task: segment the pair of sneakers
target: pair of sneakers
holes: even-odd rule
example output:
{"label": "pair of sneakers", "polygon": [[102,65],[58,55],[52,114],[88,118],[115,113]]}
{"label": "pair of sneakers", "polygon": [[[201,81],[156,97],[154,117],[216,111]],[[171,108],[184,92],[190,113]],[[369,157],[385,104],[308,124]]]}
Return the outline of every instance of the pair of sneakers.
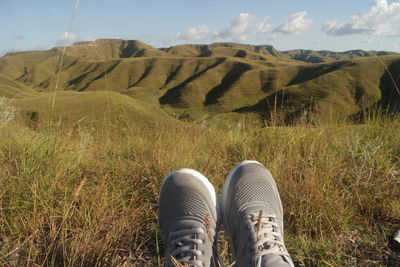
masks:
{"label": "pair of sneakers", "polygon": [[256,161],[245,161],[238,164],[228,175],[223,187],[221,199],[218,199],[214,188],[207,178],[197,171],[190,169],[182,169],[169,173],[161,185],[159,200],[159,222],[166,253],[166,266],[222,266],[217,247],[217,235],[221,221],[231,244],[233,259],[235,266],[294,266],[283,240],[283,210],[279,194],[275,183],[269,171],[260,163]]}

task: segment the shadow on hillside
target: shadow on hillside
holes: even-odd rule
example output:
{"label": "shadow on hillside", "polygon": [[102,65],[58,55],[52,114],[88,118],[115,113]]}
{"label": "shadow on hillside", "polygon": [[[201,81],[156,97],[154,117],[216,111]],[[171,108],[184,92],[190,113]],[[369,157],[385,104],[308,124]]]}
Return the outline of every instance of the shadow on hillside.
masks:
{"label": "shadow on hillside", "polygon": [[187,85],[201,76],[209,70],[214,68],[222,63],[227,59],[225,58],[218,58],[215,63],[202,70],[191,76],[187,79],[181,83],[174,87],[168,90],[164,95],[160,97],[159,102],[160,104],[179,105],[180,99],[185,87]]}
{"label": "shadow on hillside", "polygon": [[106,64],[110,64],[104,71],[100,71],[100,64],[96,63],[93,68],[85,72],[77,77],[72,79],[66,83],[66,87],[76,87],[77,92],[78,91],[83,91],[87,88],[95,81],[103,78],[121,63],[120,61],[114,61]]}
{"label": "shadow on hillside", "polygon": [[128,88],[131,88],[136,86],[142,82],[146,77],[148,77],[151,72],[151,71],[154,67],[154,65],[156,61],[156,59],[152,59],[148,65],[146,67],[140,78],[134,83],[129,85]]}
{"label": "shadow on hillside", "polygon": [[206,94],[205,105],[206,106],[217,103],[219,98],[223,96],[225,92],[229,90],[233,84],[239,80],[244,73],[248,71],[253,68],[248,64],[244,63],[235,63],[232,68],[224,77],[219,85],[213,88]]}
{"label": "shadow on hillside", "polygon": [[339,62],[335,62],[330,64],[326,64],[308,67],[306,67],[300,68],[298,74],[288,83],[288,87],[289,86],[306,82],[314,79],[318,77],[337,70],[344,67],[350,67],[356,65],[355,63],[348,61],[341,61]]}
{"label": "shadow on hillside", "polygon": [[145,49],[141,48],[139,48],[136,41],[132,40],[128,40],[123,48],[122,46],[119,57],[122,58],[130,58],[134,56],[139,57],[140,57],[144,56],[145,52]]}
{"label": "shadow on hillside", "polygon": [[[284,90],[279,90],[281,91],[276,92],[261,100],[255,105],[247,106],[234,110],[234,112],[242,113],[246,113],[251,112],[260,114],[261,118],[265,121],[270,121],[274,119],[273,116],[279,116],[281,123],[288,125],[292,124],[299,120],[303,115],[305,111],[309,112],[313,112],[315,103],[316,103],[315,98],[306,98],[302,97],[298,94],[289,92],[285,92]],[[299,104],[299,98],[303,98],[300,100],[302,104]]]}
{"label": "shadow on hillside", "polygon": [[381,99],[375,103],[363,109],[359,112],[348,117],[353,121],[362,123],[367,118],[373,116],[380,116],[382,115],[390,117],[400,112],[400,60],[398,60],[389,65],[380,80]]}

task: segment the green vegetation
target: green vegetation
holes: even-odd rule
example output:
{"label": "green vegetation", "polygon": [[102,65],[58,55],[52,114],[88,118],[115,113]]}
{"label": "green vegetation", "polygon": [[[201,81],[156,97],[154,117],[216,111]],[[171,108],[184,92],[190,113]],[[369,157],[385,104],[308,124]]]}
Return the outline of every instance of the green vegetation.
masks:
{"label": "green vegetation", "polygon": [[33,96],[38,94],[36,91],[17,81],[15,81],[7,77],[0,74],[0,95],[6,97],[10,97],[17,98]]}
{"label": "green vegetation", "polygon": [[[205,174],[220,192],[226,174],[238,161],[255,158],[267,165],[276,179],[284,202],[287,245],[297,264],[338,266],[349,265],[390,265],[400,262],[400,255],[391,241],[393,233],[400,224],[399,162],[400,148],[400,119],[382,120],[376,116],[363,125],[352,125],[344,122],[317,126],[273,127],[262,128],[241,123],[230,129],[222,129],[190,122],[171,124],[156,123],[138,126],[127,118],[110,123],[107,118],[101,119],[94,128],[77,124],[69,126],[58,124],[34,131],[15,122],[0,130],[0,156],[1,236],[0,264],[13,266],[30,265],[65,266],[92,265],[154,266],[163,255],[157,223],[157,202],[160,183],[169,171],[182,167],[194,168]],[[228,258],[226,241],[221,241],[223,257]]]}
{"label": "green vegetation", "polygon": [[[0,58],[0,97],[0,117],[0,266],[155,266],[164,256],[157,223],[157,203],[160,184],[166,173],[184,167],[196,169],[206,175],[220,192],[226,175],[236,163],[246,159],[254,159],[266,164],[276,179],[284,202],[285,216],[285,237],[289,251],[298,265],[325,266],[375,266],[395,265],[400,262],[400,249],[391,238],[400,225],[400,97],[400,56],[360,51],[337,53],[326,51],[276,51],[272,46],[253,46],[229,43],[178,46],[164,49],[157,49],[137,41],[99,40],[95,42],[80,43],[67,48],[61,72],[57,73],[61,51],[58,47],[47,51],[15,53]],[[221,251],[226,263],[229,259],[227,245],[221,234]],[[312,63],[317,56],[322,63]]]}
{"label": "green vegetation", "polygon": [[291,50],[289,51],[282,52],[284,55],[297,60],[314,63],[319,63],[333,61],[340,61],[349,60],[361,57],[371,57],[393,55],[398,54],[393,52],[379,51],[374,51],[352,50],[344,52],[336,52],[324,50],[320,51],[306,50]]}
{"label": "green vegetation", "polygon": [[[177,121],[167,114],[157,106],[140,101],[118,93],[101,91],[84,92],[76,93],[78,92],[65,91],[67,92],[49,93],[43,93],[38,96],[14,100],[13,105],[19,109],[19,120],[23,123],[32,125],[33,122],[38,127],[43,128],[51,122],[64,125],[76,125],[95,126],[100,122],[106,120],[110,122],[123,122],[128,121],[135,124],[135,127],[146,127],[157,123],[170,125]],[[52,103],[55,99],[54,108]]]}
{"label": "green vegetation", "polygon": [[[0,58],[0,93],[9,97],[19,98],[43,92],[50,92],[55,89],[80,92],[99,91],[111,91],[127,95],[135,99],[159,106],[173,113],[185,111],[193,120],[232,113],[251,113],[257,115],[261,126],[270,119],[271,114],[280,114],[284,123],[296,122],[303,117],[305,110],[318,114],[321,121],[330,121],[357,116],[366,110],[375,106],[397,112],[400,106],[398,89],[400,70],[400,56],[394,53],[370,51],[355,51],[341,52],[296,50],[280,52],[267,45],[255,46],[231,43],[217,43],[209,45],[184,45],[161,49],[157,49],[141,42],[112,39],[101,39],[94,42],[83,42],[67,47],[60,73],[55,74],[62,49],[58,48],[44,51],[13,53]],[[318,60],[309,60],[308,57],[318,57]]]}

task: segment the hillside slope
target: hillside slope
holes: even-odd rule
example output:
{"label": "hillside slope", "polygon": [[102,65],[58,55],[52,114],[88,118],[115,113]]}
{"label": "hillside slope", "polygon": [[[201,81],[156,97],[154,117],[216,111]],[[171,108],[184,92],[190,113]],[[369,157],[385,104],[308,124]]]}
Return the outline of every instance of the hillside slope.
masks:
{"label": "hillside slope", "polygon": [[270,45],[251,45],[232,43],[214,43],[209,45],[198,45],[194,44],[173,46],[168,48],[161,48],[161,50],[175,55],[182,56],[200,57],[205,56],[222,56],[239,57],[254,60],[265,60],[269,57],[275,57],[281,60],[294,60],[312,63],[317,63],[350,60],[358,58],[394,55],[399,55],[399,53],[383,51],[375,51],[353,50],[343,52],[339,52],[324,50],[319,51],[298,49],[286,51],[279,51]]}
{"label": "hillside slope", "polygon": [[[142,128],[147,127],[155,127],[158,125],[174,125],[180,122],[168,115],[156,106],[113,92],[97,91],[99,92],[58,92],[54,97],[54,93],[44,93],[38,96],[14,100],[13,105],[19,109],[19,118],[25,124],[35,127],[41,127],[51,122],[76,125],[76,124],[90,126],[99,125],[109,125],[111,121],[113,125],[136,127]],[[55,101],[53,109],[53,98]]]}
{"label": "hillside slope", "polygon": [[325,50],[318,51],[308,50],[303,50],[299,49],[297,50],[293,50],[281,52],[282,55],[292,59],[297,60],[313,63],[318,63],[336,61],[350,60],[362,57],[374,57],[378,56],[399,55],[395,52],[377,51],[353,50],[342,52],[336,52]]}
{"label": "hillside slope", "polygon": [[4,96],[10,98],[18,98],[34,96],[38,94],[38,92],[18,81],[11,79],[8,77],[0,74],[0,96]]}
{"label": "hillside slope", "polygon": [[107,60],[117,58],[149,57],[161,57],[170,56],[169,54],[162,51],[144,43],[136,40],[105,39],[99,39],[95,41],[85,42],[80,42],[76,43],[72,46],[68,47],[66,51],[68,55],[79,57],[89,60],[98,61]]}
{"label": "hillside slope", "polygon": [[[322,119],[337,119],[355,115],[376,105],[390,106],[394,112],[398,110],[400,96],[396,88],[400,82],[400,55],[376,57],[363,53],[342,54],[355,59],[313,63],[294,60],[270,46],[255,46],[227,43],[219,43],[208,45],[189,45],[177,46],[166,49],[157,49],[137,41],[113,40],[98,40],[94,42],[78,43],[71,47],[67,47],[61,72],[57,74],[60,49],[56,48],[47,51],[15,53],[0,58],[0,93],[7,96],[28,95],[48,92],[54,89],[58,80],[58,90],[82,92],[97,91],[113,91],[155,105],[163,107],[171,114],[183,112],[194,119],[226,113],[255,113],[261,120],[270,119],[272,113],[279,112],[286,122],[294,122],[306,113],[315,113]],[[329,58],[335,55],[329,54],[320,55]]]}

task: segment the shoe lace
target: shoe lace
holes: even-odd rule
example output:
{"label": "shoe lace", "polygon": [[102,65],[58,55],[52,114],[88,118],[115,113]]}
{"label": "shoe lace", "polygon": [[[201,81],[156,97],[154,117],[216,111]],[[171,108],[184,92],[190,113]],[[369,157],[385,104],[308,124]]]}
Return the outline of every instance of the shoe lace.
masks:
{"label": "shoe lace", "polygon": [[251,228],[255,232],[251,236],[255,239],[252,245],[251,250],[255,252],[252,261],[258,264],[255,266],[260,266],[262,257],[269,254],[273,254],[281,256],[285,256],[290,257],[284,245],[282,236],[279,230],[279,226],[276,221],[277,219],[276,215],[269,214],[263,215],[261,211],[260,213],[252,213],[245,216],[245,217],[249,222],[249,229]]}
{"label": "shoe lace", "polygon": [[171,247],[174,249],[170,252],[170,256],[180,263],[191,266],[203,266],[203,262],[199,259],[203,254],[200,249],[202,244],[204,243],[201,237],[205,233],[204,229],[200,228],[193,228],[191,229],[184,229],[170,232],[170,239],[173,239],[170,241]]}

